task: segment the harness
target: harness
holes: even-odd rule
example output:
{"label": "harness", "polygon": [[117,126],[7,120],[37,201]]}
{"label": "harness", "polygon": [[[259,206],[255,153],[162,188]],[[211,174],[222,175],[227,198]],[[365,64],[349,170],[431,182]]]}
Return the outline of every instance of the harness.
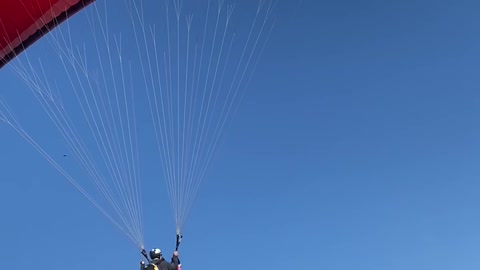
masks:
{"label": "harness", "polygon": [[150,263],[150,267],[151,266],[149,270],[159,270],[157,265],[153,263]]}

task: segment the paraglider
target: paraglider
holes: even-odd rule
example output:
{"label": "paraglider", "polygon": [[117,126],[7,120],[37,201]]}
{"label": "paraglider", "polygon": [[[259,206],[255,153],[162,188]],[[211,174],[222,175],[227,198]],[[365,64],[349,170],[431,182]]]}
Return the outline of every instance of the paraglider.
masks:
{"label": "paraglider", "polygon": [[163,257],[160,249],[152,249],[149,253],[149,257],[147,254],[145,249],[141,249],[141,254],[144,256],[148,263],[147,266],[143,260],[139,263],[141,264],[140,270],[181,270],[181,264],[178,253],[178,249],[181,242],[183,236],[177,233],[176,240],[175,250],[174,252],[170,264],[165,261]]}
{"label": "paraglider", "polygon": [[53,29],[96,0],[46,0],[24,1],[0,0],[0,69],[22,52]]}
{"label": "paraglider", "polygon": [[[26,83],[70,150],[68,157],[77,161],[85,175],[80,177],[72,175],[54,159],[42,145],[21,126],[10,109],[0,99],[0,121],[11,127],[28,142],[140,250],[147,260],[158,262],[159,270],[180,268],[178,253],[184,225],[193,206],[195,197],[212,161],[225,129],[250,81],[273,26],[270,21],[276,0],[259,0],[248,13],[235,16],[236,5],[228,4],[223,0],[191,1],[165,0],[162,13],[163,29],[150,20],[159,19],[158,10],[151,16],[145,15],[149,8],[135,0],[113,1],[117,6],[121,2],[126,3],[127,26],[119,26],[119,20],[112,24],[100,14],[106,14],[109,8],[105,3],[105,11],[99,11],[100,6],[94,5],[81,22],[92,30],[84,32],[93,36],[87,41],[70,33],[62,34],[61,28],[49,37],[59,61],[53,65],[54,57],[49,57],[48,64],[62,70],[45,70],[42,63],[34,64],[27,58],[25,64],[16,56],[41,37],[95,0],[38,0],[38,9],[25,5],[25,13],[32,12],[37,17],[27,19],[27,15],[20,13],[21,7],[16,1],[0,0],[0,22],[4,25],[0,31],[0,49],[0,68],[8,63]],[[151,117],[152,140],[156,142],[158,165],[162,165],[163,177],[156,175],[156,179],[164,178],[175,225],[176,243],[172,264],[167,269],[160,250],[153,249],[148,259],[145,249],[141,189],[143,180],[140,176],[138,131],[150,128],[138,128],[145,118],[139,118],[141,108]],[[4,6],[19,10],[14,19]],[[121,30],[122,34],[112,34],[113,30],[107,31],[107,25]],[[127,41],[122,36],[124,32],[131,34]],[[152,149],[152,142],[147,142],[148,151]],[[14,29],[18,21],[23,29]],[[62,90],[57,93],[52,85]],[[53,83],[53,76],[60,78]],[[241,2],[247,6],[252,4]]]}
{"label": "paraglider", "polygon": [[180,263],[178,251],[174,251],[170,264],[165,260],[160,249],[156,248],[157,249],[152,249],[149,253],[149,258],[147,255],[145,250],[142,250],[142,253],[149,263],[147,264],[142,260],[140,263],[140,270],[181,270],[181,263]]}

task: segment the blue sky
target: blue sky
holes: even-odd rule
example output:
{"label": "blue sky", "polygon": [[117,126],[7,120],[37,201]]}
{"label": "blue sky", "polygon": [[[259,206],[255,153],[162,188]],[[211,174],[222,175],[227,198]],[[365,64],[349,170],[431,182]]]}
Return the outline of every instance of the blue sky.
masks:
{"label": "blue sky", "polygon": [[[184,229],[185,238],[180,251],[185,269],[226,268],[234,270],[255,267],[266,269],[292,268],[305,269],[452,269],[461,270],[478,269],[480,261],[477,255],[480,240],[479,183],[480,131],[477,119],[480,112],[480,60],[479,4],[474,1],[361,1],[322,1],[305,0],[291,3],[282,2],[276,11],[277,24],[245,97],[195,201],[195,206]],[[102,269],[109,267],[136,269],[140,257],[135,247],[74,189],[29,145],[8,127],[2,124],[0,160],[3,180],[0,185],[0,203],[4,217],[0,223],[0,264],[6,269],[22,264],[26,258],[40,269]],[[145,189],[159,188],[158,198],[146,197],[143,204],[147,247],[159,246],[167,255],[173,250],[174,228],[162,177],[155,168],[157,152],[141,152],[142,184]],[[54,154],[64,151],[51,130],[42,125],[46,118],[33,109],[31,94],[21,80],[8,68],[0,72],[2,95],[31,133],[50,146]],[[29,50],[33,57],[39,56],[47,42],[40,42]],[[81,29],[80,17],[71,24]]]}

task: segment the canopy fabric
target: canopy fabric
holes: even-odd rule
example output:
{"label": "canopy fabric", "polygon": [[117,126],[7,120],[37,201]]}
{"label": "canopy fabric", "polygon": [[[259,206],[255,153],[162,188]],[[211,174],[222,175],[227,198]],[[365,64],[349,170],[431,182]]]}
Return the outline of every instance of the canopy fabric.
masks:
{"label": "canopy fabric", "polygon": [[0,69],[11,60],[54,28],[96,0],[0,0]]}

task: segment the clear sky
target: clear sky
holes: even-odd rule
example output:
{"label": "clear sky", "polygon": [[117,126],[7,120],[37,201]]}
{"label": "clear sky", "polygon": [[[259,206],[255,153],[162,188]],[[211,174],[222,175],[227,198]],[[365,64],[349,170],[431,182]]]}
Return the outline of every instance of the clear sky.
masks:
{"label": "clear sky", "polygon": [[[480,269],[480,228],[480,120],[480,31],[479,2],[474,0],[430,1],[337,1],[303,0],[280,3],[275,12],[277,23],[241,105],[203,182],[184,230],[185,237],[179,252],[185,269],[280,269],[285,268],[343,270],[349,269],[388,270],[461,270]],[[7,125],[0,125],[0,161],[2,173],[0,185],[0,268],[28,267],[30,263],[37,269],[137,269],[140,257],[135,246],[83,197],[27,143]],[[149,121],[140,121],[141,143],[140,159],[142,188],[146,190],[143,202],[146,248],[160,247],[168,257],[174,246],[174,226],[156,149],[147,146],[154,144]],[[0,93],[26,129],[49,149],[49,153],[68,170],[71,162],[62,158],[65,148],[43,112],[24,83],[10,68],[0,71]],[[42,56],[48,47],[46,38],[28,50],[30,59]],[[72,20],[70,32],[83,38],[82,14]],[[44,61],[43,67],[54,71],[57,67]],[[120,24],[123,19],[111,17]],[[76,168],[70,174],[77,176]]]}

